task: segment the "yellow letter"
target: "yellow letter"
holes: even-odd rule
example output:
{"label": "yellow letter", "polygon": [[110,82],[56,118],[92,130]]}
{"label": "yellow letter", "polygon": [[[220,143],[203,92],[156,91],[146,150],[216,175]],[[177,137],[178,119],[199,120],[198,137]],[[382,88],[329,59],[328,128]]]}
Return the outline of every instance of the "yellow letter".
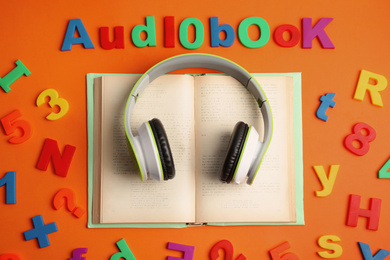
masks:
{"label": "yellow letter", "polygon": [[316,191],[316,196],[320,197],[324,197],[328,196],[331,192],[333,188],[336,177],[338,172],[339,166],[340,165],[331,165],[330,167],[329,178],[327,175],[325,171],[323,166],[313,166],[314,169],[323,187],[323,191]]}
{"label": "yellow letter", "polygon": [[[383,90],[387,87],[387,79],[383,76],[378,74],[363,70],[361,70],[361,71],[358,83],[355,91],[354,98],[355,99],[362,101],[364,98],[366,91],[368,90],[370,94],[372,104],[378,106],[383,107],[381,96],[379,92]],[[375,84],[370,84],[370,78],[374,83]]]}
{"label": "yellow letter", "polygon": [[[337,258],[341,256],[343,252],[343,250],[341,246],[337,244],[331,243],[332,242],[337,242],[341,241],[342,240],[338,237],[334,235],[324,235],[318,239],[318,245],[322,248],[327,249],[332,251],[334,252],[330,253],[327,251],[321,251],[316,253],[323,258],[329,259],[330,258]],[[329,242],[327,241],[330,240],[331,242]]]}

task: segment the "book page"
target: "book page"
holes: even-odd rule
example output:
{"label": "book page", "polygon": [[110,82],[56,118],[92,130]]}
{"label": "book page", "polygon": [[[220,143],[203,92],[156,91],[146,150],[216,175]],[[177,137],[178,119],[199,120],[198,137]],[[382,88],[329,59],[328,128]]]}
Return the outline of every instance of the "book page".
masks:
{"label": "book page", "polygon": [[193,77],[184,75],[176,76],[162,76],[149,85],[140,96],[134,109],[131,120],[134,134],[137,135],[137,129],[141,124],[154,118],[159,118],[162,122],[167,134],[174,159],[176,171],[176,177],[170,181],[158,182],[153,180],[141,181],[129,156],[123,122],[125,106],[132,87],[139,76],[103,76],[102,81],[102,142],[101,149],[102,153],[101,172],[101,223],[145,223],[168,222],[194,222],[194,216],[194,146],[194,116]]}
{"label": "book page", "polygon": [[295,221],[294,156],[293,111],[293,82],[291,77],[256,77],[267,95],[272,111],[274,123],[273,138],[253,185],[248,185],[244,182],[239,185],[220,183],[220,172],[233,128],[239,120],[255,127],[262,139],[263,135],[263,122],[261,112],[253,96],[237,81],[230,76],[214,75],[198,76],[195,81],[196,150],[197,222],[290,222]]}

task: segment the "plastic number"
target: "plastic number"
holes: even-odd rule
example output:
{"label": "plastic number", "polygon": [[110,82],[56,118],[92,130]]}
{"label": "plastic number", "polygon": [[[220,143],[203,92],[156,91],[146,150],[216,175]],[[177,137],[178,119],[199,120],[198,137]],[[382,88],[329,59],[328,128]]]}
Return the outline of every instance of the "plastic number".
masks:
{"label": "plastic number", "polygon": [[16,120],[23,115],[21,113],[19,110],[15,110],[1,119],[1,123],[3,127],[5,132],[7,136],[14,134],[18,128],[22,131],[22,135],[20,136],[12,136],[8,141],[13,144],[19,144],[24,142],[28,140],[32,135],[32,130],[31,126],[27,121],[23,120]]}
{"label": "plastic number", "polygon": [[65,115],[68,111],[69,109],[69,105],[66,99],[61,98],[60,99],[57,91],[53,89],[49,89],[42,91],[39,95],[36,101],[36,104],[38,107],[45,103],[45,98],[49,96],[50,99],[48,103],[51,108],[52,108],[57,105],[60,109],[61,110],[57,113],[51,112],[46,118],[46,119],[51,120],[55,120],[59,119]]}
{"label": "plastic number", "polygon": [[[374,129],[370,126],[364,123],[357,123],[353,128],[353,133],[347,136],[344,140],[344,146],[351,152],[356,155],[357,155],[361,156],[366,154],[369,150],[369,142],[372,142],[375,138],[376,137],[376,133]],[[354,147],[353,142],[353,141],[357,141],[361,144],[359,148]],[[363,130],[363,129],[367,131],[367,135],[363,135],[361,131]]]}
{"label": "plastic number", "polygon": [[[224,240],[220,240],[222,241],[217,242],[212,248],[210,252],[210,260],[214,260],[218,259],[219,255],[219,251],[220,249],[224,250],[225,254],[225,260],[233,260],[233,246],[230,241]],[[235,259],[238,260],[244,260],[247,258],[243,255],[241,254]]]}
{"label": "plastic number", "polygon": [[269,253],[271,257],[272,260],[299,260],[298,256],[290,252],[280,255],[281,253],[290,248],[290,246],[289,242],[285,242],[280,245],[270,250]]}

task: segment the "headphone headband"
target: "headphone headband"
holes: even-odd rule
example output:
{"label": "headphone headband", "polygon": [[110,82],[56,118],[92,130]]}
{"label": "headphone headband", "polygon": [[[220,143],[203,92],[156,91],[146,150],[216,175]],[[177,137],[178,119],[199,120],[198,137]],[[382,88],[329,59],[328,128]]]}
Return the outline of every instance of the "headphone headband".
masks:
{"label": "headphone headband", "polygon": [[134,152],[136,160],[141,172],[145,169],[141,151],[140,148],[131,131],[130,117],[139,96],[150,83],[158,77],[167,73],[181,69],[194,68],[202,68],[216,70],[232,76],[248,89],[248,90],[254,97],[258,104],[264,119],[264,145],[255,160],[254,164],[259,166],[254,166],[249,175],[249,180],[253,180],[271,140],[273,124],[272,119],[271,110],[265,94],[261,88],[259,83],[252,77],[252,75],[239,65],[227,59],[215,55],[205,54],[184,54],[169,58],[158,63],[149,69],[135,84],[131,92],[126,105],[124,122],[127,138],[131,147]]}

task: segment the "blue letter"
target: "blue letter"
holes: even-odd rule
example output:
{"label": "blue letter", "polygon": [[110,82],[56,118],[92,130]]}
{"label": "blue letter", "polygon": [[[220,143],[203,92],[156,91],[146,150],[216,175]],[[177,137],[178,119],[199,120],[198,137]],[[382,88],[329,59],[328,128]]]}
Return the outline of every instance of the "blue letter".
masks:
{"label": "blue letter", "polygon": [[[231,25],[227,24],[219,25],[218,17],[211,17],[210,20],[210,25],[211,43],[211,47],[217,47],[221,46],[225,47],[229,47],[234,43],[235,35],[235,34],[234,30]],[[222,31],[225,33],[226,37],[223,41],[220,38],[220,32]]]}
{"label": "blue letter", "polygon": [[[71,19],[69,22],[68,27],[66,32],[61,50],[62,51],[66,51],[71,50],[72,45],[75,44],[83,44],[84,48],[89,49],[94,49],[94,45],[89,37],[87,32],[81,20],[82,19]],[[75,32],[76,28],[77,29],[80,36],[81,37],[74,38]]]}
{"label": "blue letter", "polygon": [[323,94],[320,99],[321,103],[316,113],[316,116],[320,119],[324,121],[327,121],[328,117],[325,113],[329,107],[334,107],[336,103],[333,99],[335,95],[335,93],[328,93],[324,96]]}

